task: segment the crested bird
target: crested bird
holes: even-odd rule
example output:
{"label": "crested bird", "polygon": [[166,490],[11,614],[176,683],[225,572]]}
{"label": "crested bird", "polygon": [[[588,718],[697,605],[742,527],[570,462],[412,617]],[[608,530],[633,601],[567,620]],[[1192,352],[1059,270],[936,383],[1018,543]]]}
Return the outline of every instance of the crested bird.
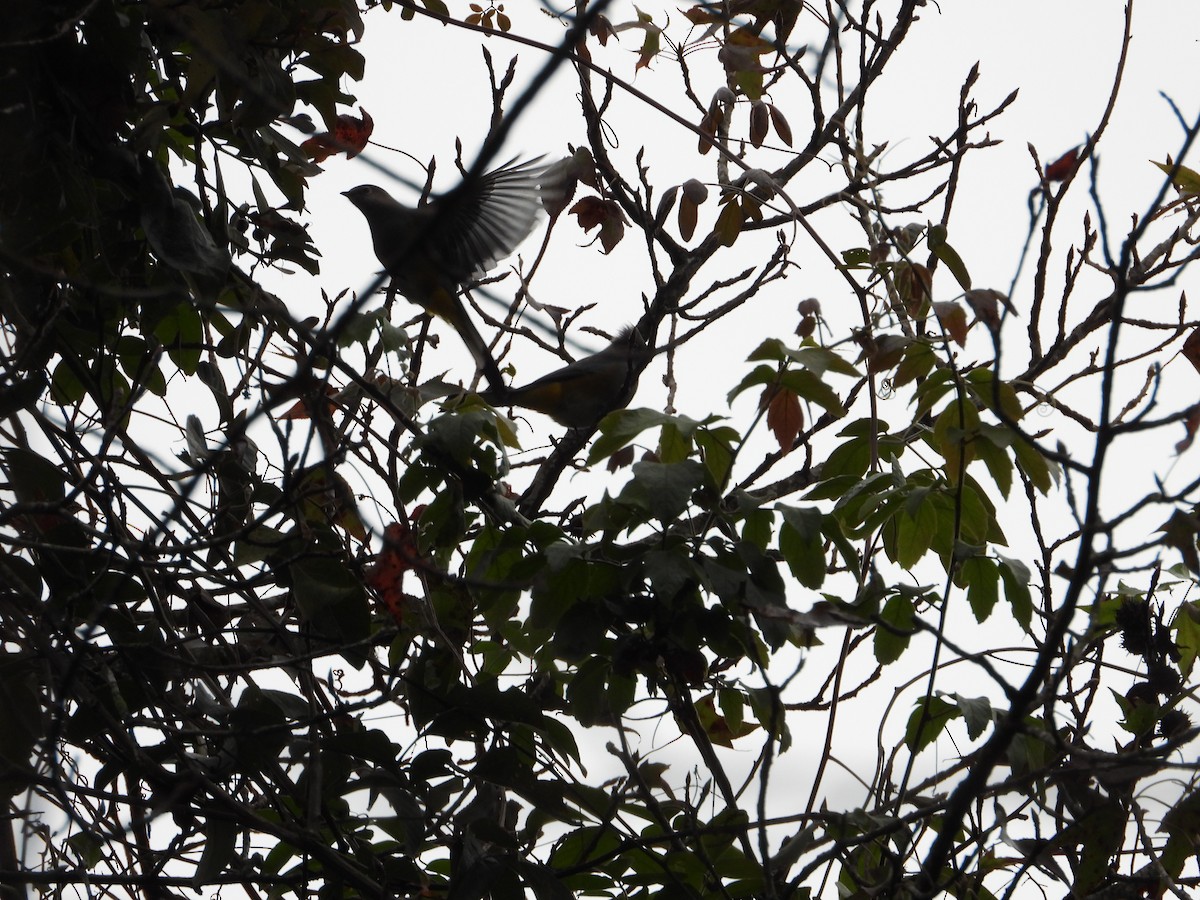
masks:
{"label": "crested bird", "polygon": [[367,183],[342,192],[367,219],[376,256],[400,293],[424,309],[447,320],[461,336],[493,391],[504,388],[498,367],[459,297],[460,287],[487,272],[500,259],[510,254],[533,229],[543,205],[543,178],[547,168],[539,158],[523,162],[514,159],[485,174],[465,178],[457,187],[416,208],[402,205],[381,187]]}
{"label": "crested bird", "polygon": [[586,356],[521,387],[486,391],[480,396],[491,405],[514,405],[544,413],[560,424],[576,430],[594,425],[607,413],[626,406],[633,397],[641,371],[654,354],[637,328],[628,326],[606,347],[597,353]]}

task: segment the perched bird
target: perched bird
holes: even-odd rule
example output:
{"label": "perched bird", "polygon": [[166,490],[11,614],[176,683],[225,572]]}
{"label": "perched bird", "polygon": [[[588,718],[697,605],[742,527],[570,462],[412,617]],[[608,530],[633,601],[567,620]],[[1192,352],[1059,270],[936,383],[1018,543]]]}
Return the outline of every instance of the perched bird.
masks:
{"label": "perched bird", "polygon": [[365,215],[371,233],[375,254],[401,294],[422,308],[447,320],[459,333],[494,391],[504,387],[498,368],[458,295],[461,286],[492,268],[498,260],[510,254],[531,231],[542,209],[543,189],[541,183],[547,168],[539,159],[522,162],[513,160],[486,174],[468,178],[452,190],[417,208],[402,205],[379,186],[363,184],[342,193]]}
{"label": "perched bird", "polygon": [[483,399],[493,405],[514,405],[544,413],[559,423],[571,428],[584,428],[594,425],[608,412],[625,407],[633,397],[641,371],[654,353],[636,327],[630,326],[621,331],[609,346],[595,354],[587,356],[521,387],[487,391],[482,394]]}

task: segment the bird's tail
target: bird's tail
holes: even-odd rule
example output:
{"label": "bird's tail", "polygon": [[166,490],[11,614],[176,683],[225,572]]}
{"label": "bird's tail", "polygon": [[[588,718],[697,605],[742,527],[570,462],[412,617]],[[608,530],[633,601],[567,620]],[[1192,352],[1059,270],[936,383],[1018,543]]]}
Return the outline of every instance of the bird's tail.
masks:
{"label": "bird's tail", "polygon": [[501,395],[507,392],[500,370],[486,342],[467,313],[460,299],[454,298],[449,315],[445,316],[458,333],[474,359],[478,370],[483,375],[490,392]]}

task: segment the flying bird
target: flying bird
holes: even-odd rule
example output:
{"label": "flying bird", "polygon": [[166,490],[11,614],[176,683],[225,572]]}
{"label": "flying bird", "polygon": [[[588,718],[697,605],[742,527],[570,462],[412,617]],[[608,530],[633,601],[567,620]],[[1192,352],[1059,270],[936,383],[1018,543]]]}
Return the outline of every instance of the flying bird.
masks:
{"label": "flying bird", "polygon": [[485,174],[464,179],[456,188],[417,207],[403,206],[381,187],[367,183],[343,192],[367,219],[376,255],[399,292],[424,309],[447,320],[461,336],[493,390],[504,387],[499,369],[458,295],[462,286],[488,272],[498,261],[511,253],[531,232],[543,207],[545,165],[540,158],[523,162],[513,160]]}

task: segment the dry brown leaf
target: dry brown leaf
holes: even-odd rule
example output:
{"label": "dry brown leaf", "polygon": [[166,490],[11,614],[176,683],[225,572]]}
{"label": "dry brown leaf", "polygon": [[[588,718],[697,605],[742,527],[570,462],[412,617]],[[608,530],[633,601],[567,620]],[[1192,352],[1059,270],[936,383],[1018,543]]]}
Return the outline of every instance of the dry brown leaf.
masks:
{"label": "dry brown leaf", "polygon": [[965,343],[969,327],[966,309],[956,302],[951,301],[933,302],[933,309],[944,331],[958,344],[965,347]]}
{"label": "dry brown leaf", "polygon": [[1184,357],[1200,372],[1200,327],[1197,327],[1187,338],[1184,343],[1181,351]]}

